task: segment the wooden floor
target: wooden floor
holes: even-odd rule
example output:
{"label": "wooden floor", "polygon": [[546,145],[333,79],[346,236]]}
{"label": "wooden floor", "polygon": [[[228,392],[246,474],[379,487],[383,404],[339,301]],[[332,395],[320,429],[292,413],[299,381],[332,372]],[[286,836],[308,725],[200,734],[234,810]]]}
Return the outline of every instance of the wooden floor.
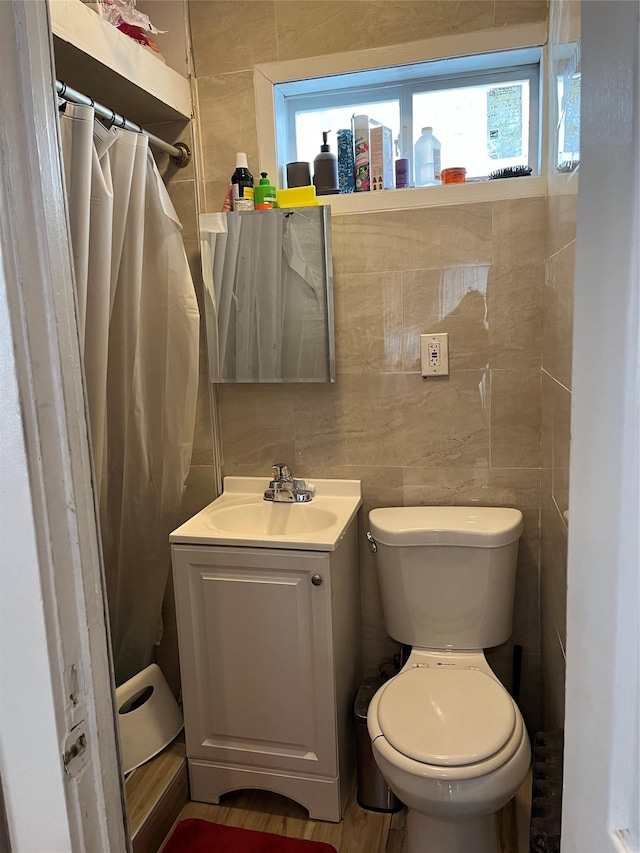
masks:
{"label": "wooden floor", "polygon": [[[176,823],[187,818],[199,818],[218,823],[293,837],[326,842],[333,845],[339,853],[405,853],[405,810],[393,815],[378,813],[362,809],[356,804],[355,789],[346,809],[344,818],[339,824],[310,820],[305,809],[287,798],[263,791],[241,791],[226,795],[219,806],[192,802],[182,808]],[[515,816],[517,805],[514,799],[499,815],[501,853],[518,853],[518,840],[516,836]]]}

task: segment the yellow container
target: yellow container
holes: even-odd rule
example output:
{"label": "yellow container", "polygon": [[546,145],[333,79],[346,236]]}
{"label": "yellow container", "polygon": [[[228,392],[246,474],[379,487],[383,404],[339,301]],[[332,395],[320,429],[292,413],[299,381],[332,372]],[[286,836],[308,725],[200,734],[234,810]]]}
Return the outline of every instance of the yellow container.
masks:
{"label": "yellow container", "polygon": [[278,208],[291,208],[307,206],[318,206],[319,203],[316,197],[316,189],[314,185],[306,186],[285,189],[278,189],[276,193],[277,199]]}

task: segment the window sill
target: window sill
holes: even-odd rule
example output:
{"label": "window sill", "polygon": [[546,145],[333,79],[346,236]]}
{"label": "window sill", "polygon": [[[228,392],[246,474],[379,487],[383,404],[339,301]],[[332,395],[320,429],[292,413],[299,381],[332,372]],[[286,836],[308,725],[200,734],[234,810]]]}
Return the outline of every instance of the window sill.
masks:
{"label": "window sill", "polygon": [[487,202],[509,199],[543,196],[547,194],[547,181],[542,175],[484,181],[428,187],[321,196],[319,202],[330,205],[333,215],[345,215],[362,213]]}

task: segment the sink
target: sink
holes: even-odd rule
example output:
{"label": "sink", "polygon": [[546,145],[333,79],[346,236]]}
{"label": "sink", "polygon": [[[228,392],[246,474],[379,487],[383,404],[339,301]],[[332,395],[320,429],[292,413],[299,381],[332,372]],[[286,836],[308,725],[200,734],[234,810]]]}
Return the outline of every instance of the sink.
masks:
{"label": "sink", "polygon": [[361,505],[361,482],[352,480],[313,480],[315,494],[311,502],[283,503],[262,500],[264,492],[269,486],[269,478],[249,477],[225,477],[222,495],[169,535],[171,543],[248,546],[328,551],[335,550]]}
{"label": "sink", "polygon": [[275,536],[294,535],[317,532],[335,525],[338,517],[334,512],[305,503],[283,503],[262,501],[260,504],[256,503],[241,504],[218,508],[209,514],[208,519],[211,526],[220,530],[252,536],[256,534]]}

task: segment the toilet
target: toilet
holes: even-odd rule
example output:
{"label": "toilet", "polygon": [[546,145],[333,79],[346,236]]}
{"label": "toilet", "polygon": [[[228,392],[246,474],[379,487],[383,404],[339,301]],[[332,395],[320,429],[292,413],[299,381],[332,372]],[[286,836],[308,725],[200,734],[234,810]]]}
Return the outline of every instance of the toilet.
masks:
{"label": "toilet", "polygon": [[522,529],[522,513],[517,509],[478,507],[404,507],[373,509],[369,515],[369,539],[375,558],[387,633],[396,641],[412,648],[401,671],[378,690],[368,708],[367,723],[375,760],[389,787],[407,807],[407,853],[498,853],[496,814],[513,797],[526,776],[531,758],[529,739],[518,707],[489,666],[482,650],[505,642],[511,633],[518,544]]}

